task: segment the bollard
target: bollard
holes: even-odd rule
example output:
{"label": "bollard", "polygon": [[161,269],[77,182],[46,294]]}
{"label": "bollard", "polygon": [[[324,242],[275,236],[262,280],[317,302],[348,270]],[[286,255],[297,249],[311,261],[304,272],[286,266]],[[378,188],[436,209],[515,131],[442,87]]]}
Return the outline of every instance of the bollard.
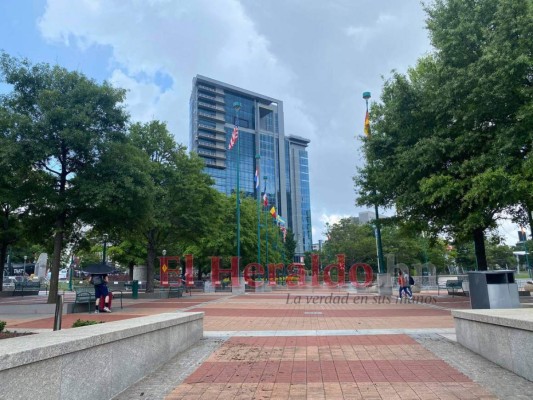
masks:
{"label": "bollard", "polygon": [[138,299],[139,281],[137,280],[133,280],[132,283],[132,298],[134,299]]}
{"label": "bollard", "polygon": [[57,295],[56,305],[54,321],[54,326],[53,331],[61,330],[62,319],[63,303],[63,295]]}

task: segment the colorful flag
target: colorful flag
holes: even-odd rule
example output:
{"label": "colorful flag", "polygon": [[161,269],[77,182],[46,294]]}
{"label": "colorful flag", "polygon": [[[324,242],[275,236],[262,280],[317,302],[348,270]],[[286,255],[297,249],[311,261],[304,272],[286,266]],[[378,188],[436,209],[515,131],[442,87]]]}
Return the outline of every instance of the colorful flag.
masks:
{"label": "colorful flag", "polygon": [[277,216],[275,207],[274,206],[270,209],[270,213],[273,218],[277,218],[275,217]]}
{"label": "colorful flag", "polygon": [[238,128],[236,125],[233,130],[229,145],[228,150],[231,150],[237,141],[238,137]]}
{"label": "colorful flag", "polygon": [[364,132],[367,137],[371,136],[370,135],[370,122],[368,109],[366,112],[364,124]]}
{"label": "colorful flag", "polygon": [[259,177],[258,170],[256,167],[254,179],[255,185],[255,189],[258,189],[259,187]]}
{"label": "colorful flag", "polygon": [[266,179],[265,182],[263,198],[263,204],[265,208],[268,206],[268,198],[266,188]]}
{"label": "colorful flag", "polygon": [[278,215],[276,219],[279,224],[281,225],[285,225],[286,223],[286,222],[282,217]]}

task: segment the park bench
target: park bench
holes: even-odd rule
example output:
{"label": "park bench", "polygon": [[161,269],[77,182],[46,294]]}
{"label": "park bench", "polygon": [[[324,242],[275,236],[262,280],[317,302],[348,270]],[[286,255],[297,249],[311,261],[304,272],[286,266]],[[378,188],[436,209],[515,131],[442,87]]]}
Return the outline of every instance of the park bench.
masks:
{"label": "park bench", "polygon": [[24,296],[25,294],[28,295],[38,295],[41,288],[41,282],[37,281],[25,281],[23,282],[15,282],[14,290],[13,291],[12,295],[19,295]]}
{"label": "park bench", "polygon": [[462,286],[463,281],[458,279],[448,279],[450,280],[446,280],[444,284],[440,282],[438,284],[438,294],[440,294],[440,290],[442,289],[446,289],[448,294],[450,295],[451,294],[453,298],[457,292],[460,291],[464,294],[465,294]]}
{"label": "park bench", "polygon": [[183,296],[183,292],[187,289],[183,286],[179,285],[169,285],[168,290],[168,298],[170,298],[174,297],[178,298]]}
{"label": "park bench", "polygon": [[172,298],[174,293],[176,298],[177,297],[182,297],[183,293],[187,293],[188,292],[190,296],[192,296],[192,292],[191,287],[187,287],[185,283],[185,279],[177,282],[171,282],[168,287],[168,298]]}
{"label": "park bench", "polygon": [[[75,313],[78,304],[86,304],[89,312],[90,313],[93,309],[95,305],[95,293],[94,286],[79,286],[74,288],[76,295],[73,308],[73,313]],[[108,285],[108,290],[111,294],[113,299],[120,298],[120,304],[121,310],[123,307],[122,300],[122,296],[123,292],[118,288],[113,288],[113,286]]]}
{"label": "park bench", "polygon": [[78,287],[74,287],[74,292],[75,290],[76,295],[73,308],[73,313],[77,312],[76,311],[77,305],[82,304],[87,304],[89,314],[93,308],[95,304],[95,300],[94,287],[90,286],[80,286]]}

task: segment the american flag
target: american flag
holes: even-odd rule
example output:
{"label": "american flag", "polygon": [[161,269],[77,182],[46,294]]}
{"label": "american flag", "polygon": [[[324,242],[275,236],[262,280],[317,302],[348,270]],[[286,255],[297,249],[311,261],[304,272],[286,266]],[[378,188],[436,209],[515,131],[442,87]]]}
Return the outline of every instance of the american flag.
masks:
{"label": "american flag", "polygon": [[237,141],[238,137],[238,128],[236,125],[233,130],[229,145],[228,150],[231,150]]}

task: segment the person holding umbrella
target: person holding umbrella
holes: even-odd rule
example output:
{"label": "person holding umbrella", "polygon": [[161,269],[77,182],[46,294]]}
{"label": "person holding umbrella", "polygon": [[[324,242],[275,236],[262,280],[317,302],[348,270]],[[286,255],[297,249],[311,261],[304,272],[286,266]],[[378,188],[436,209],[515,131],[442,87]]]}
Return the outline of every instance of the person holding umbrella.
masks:
{"label": "person holding umbrella", "polygon": [[99,307],[100,299],[104,297],[104,306],[101,311],[108,313],[111,313],[111,309],[109,307],[109,293],[107,285],[108,279],[108,274],[91,274],[89,280],[90,283],[94,285],[95,291],[95,313],[99,313]]}
{"label": "person holding umbrella", "polygon": [[93,284],[95,289],[95,313],[98,313],[100,308],[100,299],[103,298],[104,300],[104,306],[101,311],[109,313],[111,312],[110,305],[110,293],[107,286],[108,278],[108,274],[114,269],[108,265],[104,263],[99,264],[92,264],[86,267],[84,271],[90,273],[89,283]]}

